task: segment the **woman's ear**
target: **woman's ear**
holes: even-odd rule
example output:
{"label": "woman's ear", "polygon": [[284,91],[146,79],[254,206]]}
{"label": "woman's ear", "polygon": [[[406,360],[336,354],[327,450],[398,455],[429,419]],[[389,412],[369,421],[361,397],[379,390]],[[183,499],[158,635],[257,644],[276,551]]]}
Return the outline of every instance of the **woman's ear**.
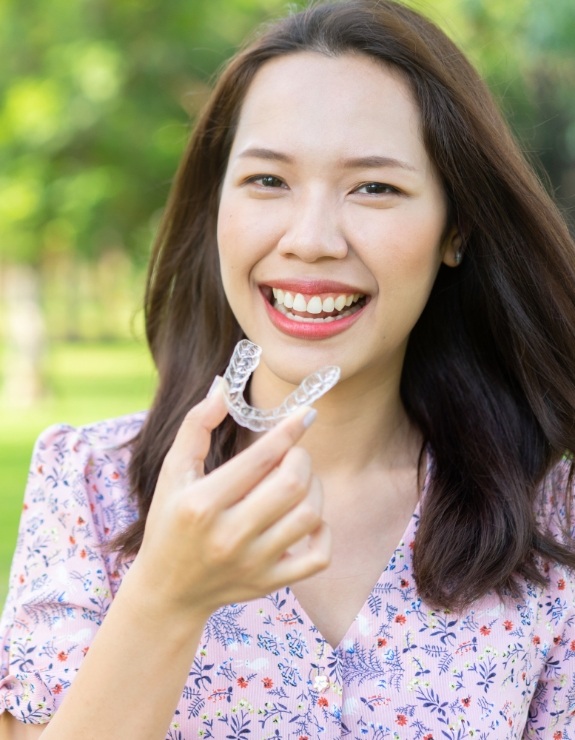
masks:
{"label": "woman's ear", "polygon": [[443,257],[442,262],[449,267],[456,267],[460,265],[463,259],[463,240],[461,235],[457,226],[453,226],[446,237],[443,248]]}

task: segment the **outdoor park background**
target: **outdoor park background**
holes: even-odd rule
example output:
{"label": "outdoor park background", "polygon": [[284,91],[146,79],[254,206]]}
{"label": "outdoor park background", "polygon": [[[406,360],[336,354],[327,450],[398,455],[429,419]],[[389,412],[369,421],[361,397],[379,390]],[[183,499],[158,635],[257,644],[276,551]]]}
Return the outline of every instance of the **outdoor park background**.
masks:
{"label": "outdoor park background", "polygon": [[[0,397],[0,607],[3,601],[33,440],[44,427],[56,422],[83,423],[147,407],[153,391],[154,373],[145,348],[140,307],[146,257],[177,162],[216,69],[259,20],[283,14],[289,5],[283,0],[32,0],[0,0]],[[465,49],[489,81],[524,148],[568,215],[575,205],[575,14],[571,0],[436,0],[409,2],[438,22]]]}

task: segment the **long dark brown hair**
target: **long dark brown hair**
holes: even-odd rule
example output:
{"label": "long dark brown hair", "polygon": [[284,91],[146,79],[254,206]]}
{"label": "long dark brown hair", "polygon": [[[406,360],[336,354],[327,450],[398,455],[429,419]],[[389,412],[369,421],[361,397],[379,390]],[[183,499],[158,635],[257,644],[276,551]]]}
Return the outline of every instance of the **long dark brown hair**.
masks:
{"label": "long dark brown hair", "polygon": [[[145,303],[148,341],[159,371],[159,387],[147,420],[134,445],[130,476],[141,516],[115,543],[125,557],[137,553],[160,467],[187,410],[204,397],[214,376],[223,373],[241,331],[226,301],[220,278],[216,240],[218,196],[243,99],[257,70],[270,59],[309,50],[330,56],[361,53],[399,71],[409,83],[420,108],[425,147],[441,176],[450,206],[451,219],[465,239],[463,264],[456,270],[442,266],[426,308],[410,336],[401,383],[403,404],[434,454],[432,479],[423,507],[414,550],[415,575],[420,595],[432,605],[457,609],[489,591],[517,593],[522,578],[541,583],[539,557],[575,566],[575,554],[539,527],[534,513],[537,491],[553,464],[575,447],[575,249],[562,217],[516,146],[484,83],[462,54],[438,28],[417,13],[391,0],[355,0],[317,4],[269,26],[225,68],[191,139],[176,179],[151,260]],[[242,432],[228,419],[216,430],[206,469],[212,470],[240,449]]]}

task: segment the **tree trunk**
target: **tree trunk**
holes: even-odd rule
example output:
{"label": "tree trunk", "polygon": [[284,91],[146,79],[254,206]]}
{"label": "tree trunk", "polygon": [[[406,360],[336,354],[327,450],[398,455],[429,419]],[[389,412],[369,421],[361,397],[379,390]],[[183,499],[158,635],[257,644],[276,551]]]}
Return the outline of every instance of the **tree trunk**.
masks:
{"label": "tree trunk", "polygon": [[3,403],[13,406],[28,407],[42,398],[46,392],[43,365],[47,342],[45,324],[41,307],[40,294],[40,281],[38,271],[31,266],[19,264],[9,264],[4,266],[3,281],[6,322],[6,343],[4,359],[4,376],[2,388]]}

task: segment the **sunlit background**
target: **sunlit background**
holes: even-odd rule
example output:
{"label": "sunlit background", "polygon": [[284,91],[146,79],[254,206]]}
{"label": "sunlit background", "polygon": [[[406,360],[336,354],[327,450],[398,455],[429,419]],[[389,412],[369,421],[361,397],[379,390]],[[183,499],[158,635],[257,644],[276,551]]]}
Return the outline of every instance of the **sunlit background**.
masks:
{"label": "sunlit background", "polygon": [[[83,423],[147,407],[153,391],[154,373],[143,340],[141,296],[146,258],[179,156],[216,70],[258,22],[303,4],[279,0],[163,0],[0,0],[0,473],[0,600],[2,604],[33,441],[44,426],[57,422]],[[568,216],[575,206],[575,14],[572,0],[437,0],[408,3],[432,17],[465,49],[490,83],[524,149]]]}

